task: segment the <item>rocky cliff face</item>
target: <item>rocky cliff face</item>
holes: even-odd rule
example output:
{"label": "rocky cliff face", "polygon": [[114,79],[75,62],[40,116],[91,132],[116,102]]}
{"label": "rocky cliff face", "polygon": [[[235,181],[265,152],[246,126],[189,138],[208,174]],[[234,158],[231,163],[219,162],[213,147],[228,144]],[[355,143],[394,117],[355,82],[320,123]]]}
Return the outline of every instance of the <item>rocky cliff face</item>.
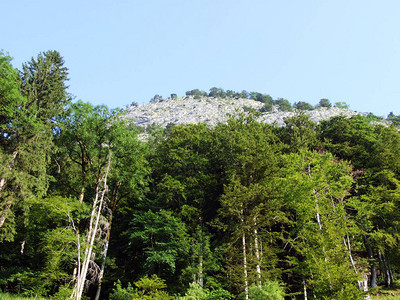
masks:
{"label": "rocky cliff face", "polygon": [[[205,97],[196,99],[192,96],[185,96],[187,97],[172,99],[167,99],[163,101],[135,106],[128,107],[125,111],[125,117],[133,121],[136,125],[144,127],[151,125],[159,125],[165,128],[169,123],[177,124],[205,123],[211,126],[225,122],[229,117],[229,115],[236,115],[240,113],[247,113],[252,110],[257,111],[263,107],[263,103],[249,99],[237,98],[224,98],[226,99]],[[347,109],[335,108],[320,108],[315,110],[304,112],[309,116],[312,121],[317,123],[323,120],[326,120],[334,116],[342,115],[350,117],[359,113]],[[299,114],[299,112],[282,112],[275,109],[271,112],[261,113],[257,120],[271,124],[275,123],[279,126],[283,126],[286,118]]]}

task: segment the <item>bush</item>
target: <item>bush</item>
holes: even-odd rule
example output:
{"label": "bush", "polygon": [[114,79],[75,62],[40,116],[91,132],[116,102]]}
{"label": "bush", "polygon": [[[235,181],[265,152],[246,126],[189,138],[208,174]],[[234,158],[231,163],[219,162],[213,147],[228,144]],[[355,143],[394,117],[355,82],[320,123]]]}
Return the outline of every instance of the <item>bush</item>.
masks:
{"label": "bush", "polygon": [[257,286],[251,286],[249,289],[249,299],[256,300],[283,300],[284,298],[285,293],[284,292],[284,288],[276,281],[265,281],[261,288]]}
{"label": "bush", "polygon": [[51,299],[58,300],[69,300],[72,293],[72,289],[69,288],[65,286],[61,286],[56,294],[54,294],[51,298]]}
{"label": "bush", "polygon": [[228,300],[233,299],[233,295],[232,295],[227,291],[223,289],[220,288],[215,290],[211,290],[211,291],[207,289],[201,288],[199,284],[193,284],[191,283],[189,288],[185,294],[184,296],[180,297],[179,296],[174,299],[177,300]]}
{"label": "bush", "polygon": [[122,287],[120,281],[115,283],[115,287],[109,297],[110,300],[143,300],[147,299],[158,300],[169,300],[173,298],[166,292],[162,290],[166,287],[165,281],[154,274],[150,277],[146,276],[135,282],[137,289],[132,287],[133,286],[129,283],[126,289]]}
{"label": "bush", "polygon": [[135,290],[131,285],[130,283],[129,283],[127,288],[122,288],[121,283],[118,279],[118,282],[114,284],[115,287],[109,297],[110,300],[131,300],[133,296],[136,291]]}

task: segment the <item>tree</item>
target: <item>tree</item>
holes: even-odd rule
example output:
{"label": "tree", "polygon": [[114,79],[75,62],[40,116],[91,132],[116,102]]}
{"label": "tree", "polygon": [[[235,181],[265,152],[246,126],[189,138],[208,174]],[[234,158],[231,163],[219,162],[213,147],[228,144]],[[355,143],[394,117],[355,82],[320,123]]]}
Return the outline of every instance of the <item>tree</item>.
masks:
{"label": "tree", "polygon": [[321,98],[317,106],[315,107],[319,108],[324,107],[324,108],[328,108],[332,107],[332,106],[329,100],[324,98],[322,100]]}
{"label": "tree", "polygon": [[355,218],[363,232],[363,240],[369,260],[371,272],[370,284],[373,288],[377,285],[379,279],[383,281],[389,286],[393,283],[393,277],[392,266],[396,265],[399,258],[398,243],[399,237],[397,232],[398,224],[397,222],[399,209],[400,191],[400,167],[397,157],[400,153],[400,135],[398,131],[394,126],[390,127],[378,126],[374,128],[375,136],[374,151],[370,153],[369,164],[363,171],[358,180],[357,191],[354,195],[351,205],[356,212]]}
{"label": "tree", "polygon": [[351,169],[347,163],[337,161],[330,153],[320,153],[305,151],[300,151],[300,153],[287,155],[282,177],[283,181],[281,185],[286,207],[292,212],[290,217],[294,222],[290,234],[291,238],[289,242],[300,257],[296,260],[291,259],[295,264],[303,279],[304,291],[308,294],[314,294],[316,298],[331,297],[337,299],[345,297],[356,299],[362,295],[355,282],[360,279],[357,270],[353,268],[349,247],[345,239],[355,227],[346,213],[346,198],[353,181],[350,175]]}
{"label": "tree", "polygon": [[68,82],[68,69],[64,65],[64,61],[59,52],[55,51],[48,51],[39,54],[36,59],[32,59],[27,63],[23,65],[23,71],[21,72],[22,84],[22,94],[27,98],[27,102],[25,108],[31,112],[36,118],[49,125],[59,117],[64,115],[66,106],[70,103],[71,97],[67,92],[66,80]]}
{"label": "tree", "polygon": [[400,126],[400,116],[397,116],[392,112],[391,111],[387,117],[387,121],[388,120],[391,122],[396,126]]}
{"label": "tree", "polygon": [[[251,282],[256,282],[260,287],[267,276],[276,277],[280,275],[274,263],[274,233],[270,234],[268,239],[261,232],[270,232],[275,222],[281,221],[279,197],[274,197],[275,180],[274,176],[278,166],[277,153],[280,149],[280,145],[272,131],[272,126],[258,123],[250,118],[236,120],[230,119],[227,125],[221,125],[216,128],[216,139],[215,150],[220,160],[219,163],[223,168],[225,175],[224,192],[220,199],[221,207],[218,211],[219,216],[216,225],[223,230],[226,237],[223,244],[226,251],[225,267],[230,277],[231,287],[244,292],[248,300],[249,286]],[[262,257],[260,253],[261,248],[268,249],[269,256]],[[262,242],[270,239],[270,243]]]}
{"label": "tree", "polygon": [[110,171],[108,182],[108,195],[106,203],[107,213],[105,214],[106,220],[106,225],[104,229],[104,241],[101,246],[103,251],[99,277],[98,278],[98,286],[96,296],[96,300],[100,297],[101,286],[104,273],[114,219],[116,214],[119,209],[129,211],[134,209],[135,203],[143,199],[146,191],[149,171],[147,160],[148,152],[148,145],[138,140],[138,131],[127,122],[121,119],[115,119],[109,126],[110,141],[109,146],[112,153],[112,167]]}
{"label": "tree", "polygon": [[289,101],[285,99],[281,98],[278,99],[273,101],[273,104],[277,105],[279,110],[282,111],[292,111],[292,107]]}
{"label": "tree", "polygon": [[107,182],[112,162],[111,148],[112,142],[112,137],[110,134],[110,124],[116,113],[115,111],[109,111],[106,107],[102,106],[93,107],[92,105],[80,101],[71,105],[69,114],[66,117],[61,125],[57,143],[63,148],[54,159],[57,165],[55,173],[61,184],[68,188],[66,190],[75,193],[81,203],[85,202],[92,203],[92,207],[90,215],[88,228],[83,228],[84,233],[86,230],[86,242],[82,242],[82,249],[86,250],[82,257],[82,262],[80,256],[77,258],[77,275],[75,279],[74,297],[80,299],[83,291],[90,262],[93,261],[92,256],[95,239],[98,233],[99,222],[102,215],[101,213],[105,205],[105,195],[107,188]]}
{"label": "tree", "polygon": [[194,96],[195,99],[200,99],[202,97],[206,97],[207,95],[208,94],[204,91],[200,91],[199,89],[194,89],[190,91],[185,92],[187,96]]}
{"label": "tree", "polygon": [[354,167],[354,173],[357,177],[357,181],[351,192],[353,196],[349,202],[353,218],[359,226],[360,233],[358,243],[365,246],[364,253],[359,254],[367,256],[370,270],[369,282],[372,287],[377,287],[380,274],[389,286],[393,280],[390,267],[398,258],[397,230],[397,225],[392,218],[397,216],[398,199],[399,165],[396,158],[399,153],[399,137],[398,130],[394,127],[372,126],[365,117],[357,116],[351,118],[334,118],[327,122],[322,124],[320,134],[324,139],[326,147],[337,156],[350,161]]}
{"label": "tree", "polygon": [[287,151],[292,152],[296,152],[302,149],[307,149],[311,150],[316,147],[319,143],[317,140],[316,128],[316,124],[311,121],[309,116],[301,113],[299,115],[285,119],[285,127],[275,128],[275,130],[280,140],[286,145]]}
{"label": "tree", "polygon": [[226,97],[231,98],[232,98],[236,97],[238,93],[237,93],[232,90],[227,90],[226,93]]}
{"label": "tree", "polygon": [[[38,55],[38,57],[23,65],[23,70],[20,81],[10,66],[10,57],[1,57],[2,72],[5,76],[1,78],[9,83],[4,84],[1,109],[2,113],[1,136],[3,148],[0,159],[5,163],[1,172],[0,187],[1,198],[0,229],[8,218],[8,227],[12,228],[13,215],[12,206],[19,204],[23,205],[23,201],[17,201],[22,198],[30,198],[44,195],[48,187],[49,179],[46,169],[49,163],[50,154],[53,150],[53,130],[56,130],[57,118],[63,114],[65,106],[70,100],[66,85],[68,70],[64,66],[64,61],[57,51],[48,51]],[[16,83],[21,83],[19,93],[16,88]]]}
{"label": "tree", "polygon": [[4,228],[3,225],[7,218],[12,218],[13,214],[11,208],[12,204],[15,202],[12,196],[5,191],[7,181],[12,176],[14,164],[14,160],[17,154],[16,149],[18,142],[18,133],[22,130],[23,120],[18,122],[17,120],[23,119],[19,112],[26,100],[22,96],[20,92],[20,79],[17,70],[11,66],[11,57],[0,51],[0,127],[0,139],[1,143],[0,150],[0,159],[1,163],[0,172],[0,227],[2,232],[0,235],[0,240],[6,239],[11,240],[13,236],[14,230],[12,223],[5,224],[9,228]]}
{"label": "tree", "polygon": [[103,277],[114,213],[121,202],[129,196],[135,195],[139,198],[146,186],[145,179],[147,173],[145,157],[147,148],[137,138],[137,131],[124,121],[118,118],[118,110],[109,110],[104,106],[94,106],[79,101],[70,107],[70,112],[62,122],[57,140],[60,150],[54,158],[57,165],[54,174],[60,186],[59,191],[66,194],[73,193],[78,197],[80,202],[92,203],[92,208],[88,226],[80,229],[86,232],[85,253],[83,257],[82,268],[80,268],[80,261],[77,262],[78,273],[74,294],[79,300],[83,292],[83,287],[85,283],[89,265],[94,265],[95,242],[104,249],[102,262],[99,271],[99,286]]}
{"label": "tree", "polygon": [[210,87],[210,91],[208,95],[209,97],[213,97],[226,98],[226,94],[224,90],[221,88],[212,87],[211,89]]}
{"label": "tree", "polygon": [[150,99],[150,103],[154,103],[161,102],[164,100],[163,97],[158,94],[157,94],[152,98]]}
{"label": "tree", "polygon": [[245,90],[241,90],[243,91],[239,93],[239,98],[241,98],[248,99],[249,95],[249,93]]}
{"label": "tree", "polygon": [[218,196],[221,191],[217,166],[213,163],[212,140],[212,131],[204,124],[197,125],[175,126],[170,131],[166,140],[159,145],[151,160],[153,172],[152,176],[154,184],[154,201],[153,205],[170,209],[185,222],[192,241],[191,250],[191,259],[190,264],[186,265],[184,273],[185,280],[191,280],[202,285],[207,283],[207,273],[216,268],[209,246],[209,227],[207,223],[211,221],[215,215],[218,205]]}
{"label": "tree", "polygon": [[296,109],[306,111],[312,110],[315,108],[310,104],[308,103],[303,101],[299,101],[299,102],[294,103],[293,107]]}
{"label": "tree", "polygon": [[133,216],[129,230],[128,228],[130,244],[136,247],[140,246],[145,256],[143,267],[145,274],[157,274],[164,277],[170,277],[176,274],[177,266],[183,262],[187,257],[189,253],[189,238],[185,224],[177,218],[173,217],[171,213],[161,209],[159,212],[155,213],[151,211],[137,213]]}
{"label": "tree", "polygon": [[360,170],[370,166],[374,162],[370,158],[370,154],[375,152],[376,135],[372,126],[368,122],[366,118],[359,115],[357,115],[350,118],[348,118],[341,116],[334,117],[326,121],[321,122],[317,133],[319,138],[322,142],[324,147],[336,156],[341,159],[350,161],[356,170]]}
{"label": "tree", "polygon": [[335,107],[345,109],[349,109],[349,107],[347,103],[345,102],[335,102],[334,108]]}
{"label": "tree", "polygon": [[250,95],[250,99],[261,102],[265,104],[271,104],[273,103],[273,99],[270,95],[266,94],[262,94],[257,92],[251,92]]}

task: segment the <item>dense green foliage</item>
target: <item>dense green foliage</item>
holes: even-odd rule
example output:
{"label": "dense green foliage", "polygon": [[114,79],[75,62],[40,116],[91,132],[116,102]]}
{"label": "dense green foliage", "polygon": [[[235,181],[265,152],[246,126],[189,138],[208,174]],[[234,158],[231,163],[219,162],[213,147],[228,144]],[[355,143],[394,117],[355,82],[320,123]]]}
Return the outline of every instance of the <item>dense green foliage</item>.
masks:
{"label": "dense green foliage", "polygon": [[[400,133],[396,126],[371,125],[368,117],[336,117],[317,125],[301,112],[286,121],[282,128],[256,122],[252,116],[240,116],[211,128],[204,124],[169,126],[165,131],[153,127],[147,142],[139,140],[139,130],[121,117],[122,112],[82,102],[71,103],[66,86],[68,72],[60,55],[55,51],[48,51],[25,64],[22,72],[12,68],[10,56],[0,53],[0,162],[0,286],[2,291],[29,296],[47,296],[56,299],[96,297],[103,299],[282,299],[286,296],[297,299],[362,299],[365,290],[358,288],[367,277],[369,287],[392,285],[400,271],[399,223],[400,217]],[[286,99],[273,100],[269,95],[211,88],[209,94],[195,89],[186,94],[196,97],[249,97],[264,104],[265,111],[276,105],[282,110],[293,110]],[[311,108],[306,102],[297,102],[294,107],[299,111]],[[322,98],[318,106],[329,107],[330,101]],[[396,124],[397,117],[391,114],[390,119]],[[163,101],[157,94],[152,101]]]}

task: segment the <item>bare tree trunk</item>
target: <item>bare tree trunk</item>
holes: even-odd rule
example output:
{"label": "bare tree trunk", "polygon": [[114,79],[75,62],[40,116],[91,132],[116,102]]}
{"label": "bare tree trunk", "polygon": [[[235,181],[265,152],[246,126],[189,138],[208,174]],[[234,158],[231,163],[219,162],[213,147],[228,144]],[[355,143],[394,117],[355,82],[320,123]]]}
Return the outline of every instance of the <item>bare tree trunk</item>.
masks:
{"label": "bare tree trunk", "polygon": [[246,247],[246,237],[244,232],[243,230],[242,237],[242,243],[243,261],[243,268],[244,276],[245,294],[245,299],[247,300],[249,299],[248,282],[247,262]]}
{"label": "bare tree trunk", "polygon": [[[318,226],[320,233],[322,230],[322,224],[320,218],[319,208],[318,199],[318,194],[316,190],[314,189],[313,188],[313,192],[316,198],[315,199],[316,211],[316,215]],[[326,265],[327,261],[326,252],[325,247],[322,247],[323,253],[324,253],[325,269],[327,272],[328,277],[329,281],[330,288],[332,291],[332,286],[330,273]],[[309,163],[308,166],[308,175],[310,179],[312,178],[311,173],[311,167]]]}
{"label": "bare tree trunk", "polygon": [[111,230],[113,218],[113,210],[111,210],[111,212],[109,224],[105,242],[105,244],[103,256],[101,268],[99,276],[98,288],[97,289],[95,300],[99,300],[101,290],[102,280],[104,275],[104,271],[105,267],[106,259],[108,251]]}
{"label": "bare tree trunk", "polygon": [[12,205],[11,201],[8,201],[3,210],[0,216],[0,228],[2,227],[6,219],[7,213],[7,211],[11,209],[11,203]]}
{"label": "bare tree trunk", "polygon": [[0,191],[2,191],[4,187],[6,182],[6,178],[1,178],[0,181]]}
{"label": "bare tree trunk", "polygon": [[356,274],[358,273],[356,268],[355,263],[352,256],[351,247],[350,241],[348,236],[347,234],[347,242],[346,244],[346,239],[344,236],[343,238],[344,244],[348,252],[351,263],[354,270]]}
{"label": "bare tree trunk", "polygon": [[73,279],[75,282],[74,288],[72,293],[70,297],[71,299],[75,297],[77,299],[78,299],[77,288],[78,287],[80,283],[81,263],[81,258],[80,251],[81,253],[80,242],[80,236],[78,231],[76,231],[77,245],[77,265],[74,269],[73,275]]}
{"label": "bare tree trunk", "polygon": [[204,244],[203,237],[203,224],[202,217],[200,217],[200,242],[199,265],[199,283],[202,289],[204,285],[203,264],[203,255],[204,249],[203,242]]}
{"label": "bare tree trunk", "polygon": [[[355,263],[352,256],[350,240],[348,235],[347,234],[347,242],[346,244],[346,239],[344,236],[343,238],[344,244],[349,254],[349,257],[354,270],[357,275],[358,273],[358,272],[356,268]],[[363,280],[359,280],[357,281],[359,289],[365,291],[363,292],[368,292],[368,283]],[[370,299],[370,296],[367,294],[365,297],[365,299]]]}
{"label": "bare tree trunk", "polygon": [[101,268],[99,276],[99,280],[97,289],[96,294],[95,300],[98,300],[100,296],[102,281],[104,274],[105,265],[107,254],[109,243],[108,239],[106,242],[104,251],[103,256]]}
{"label": "bare tree trunk", "polygon": [[258,278],[258,286],[261,290],[262,284],[261,274],[260,259],[260,253],[258,243],[258,235],[257,228],[256,217],[254,217],[254,227],[255,225],[254,232],[254,240],[256,259],[256,270]]}
{"label": "bare tree trunk", "polygon": [[81,299],[83,291],[88,270],[89,263],[92,259],[92,254],[94,242],[100,218],[104,200],[105,194],[107,191],[107,179],[111,163],[111,155],[110,155],[105,174],[103,178],[103,189],[104,190],[100,191],[100,186],[101,182],[97,183],[95,197],[92,210],[90,222],[88,234],[88,246],[85,251],[84,262],[83,260],[81,272],[78,275],[77,279],[76,294],[76,299],[79,300]]}
{"label": "bare tree trunk", "polygon": [[81,260],[80,254],[81,250],[80,245],[80,236],[79,231],[75,226],[74,222],[68,211],[68,217],[72,227],[75,233],[77,242],[77,265],[74,269],[73,274],[73,281],[75,281],[73,292],[70,297],[71,299],[75,297],[77,297],[76,290],[76,289],[78,285],[78,280],[81,268],[80,260]]}
{"label": "bare tree trunk", "polygon": [[202,245],[200,245],[201,250],[200,248],[199,261],[199,280],[200,286],[202,289],[204,285],[203,270],[203,260]]}
{"label": "bare tree trunk", "polygon": [[[193,238],[191,241],[192,250],[191,261],[191,266],[194,270],[195,266],[195,257],[196,253],[195,246],[195,241]],[[193,279],[192,283],[195,284],[197,283],[196,273],[194,271],[192,275],[192,281]]]}
{"label": "bare tree trunk", "polygon": [[303,280],[304,295],[304,300],[305,300],[309,299],[307,297],[307,289],[306,282],[307,281]]}
{"label": "bare tree trunk", "polygon": [[241,221],[243,230],[242,233],[242,243],[243,263],[243,267],[244,279],[245,299],[247,300],[249,299],[248,280],[247,262],[246,243],[246,239],[244,227],[244,217],[243,208],[241,211]]}

